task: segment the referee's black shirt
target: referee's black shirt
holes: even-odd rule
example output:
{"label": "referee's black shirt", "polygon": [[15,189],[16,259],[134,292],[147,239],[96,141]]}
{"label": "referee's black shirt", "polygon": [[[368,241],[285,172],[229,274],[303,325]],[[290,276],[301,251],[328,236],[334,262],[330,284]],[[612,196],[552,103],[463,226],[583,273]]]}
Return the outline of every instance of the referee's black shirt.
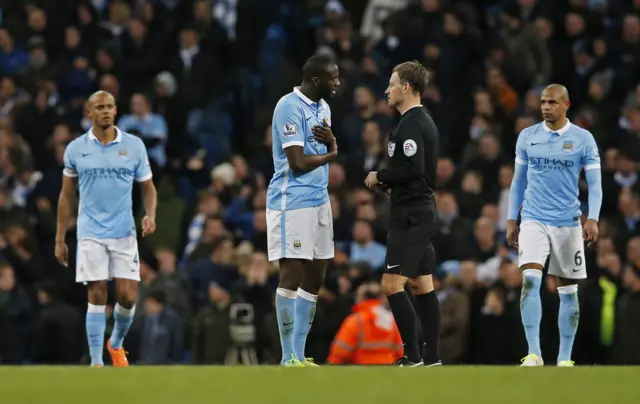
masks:
{"label": "referee's black shirt", "polygon": [[403,114],[397,127],[390,137],[388,147],[388,153],[390,157],[390,167],[379,171],[377,175],[377,180],[391,188],[391,210],[400,209],[405,206],[433,205],[437,170],[437,162],[439,151],[439,135],[437,127],[423,106],[419,105],[409,109]]}

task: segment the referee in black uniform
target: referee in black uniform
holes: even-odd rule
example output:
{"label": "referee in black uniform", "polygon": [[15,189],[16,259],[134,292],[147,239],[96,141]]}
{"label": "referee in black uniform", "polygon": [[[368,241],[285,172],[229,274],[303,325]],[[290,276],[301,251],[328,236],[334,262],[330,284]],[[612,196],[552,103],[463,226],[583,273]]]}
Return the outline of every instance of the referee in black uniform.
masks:
{"label": "referee in black uniform", "polygon": [[[421,104],[421,96],[427,84],[427,72],[422,65],[415,61],[400,64],[394,68],[386,92],[390,106],[396,109],[402,116],[396,129],[389,139],[388,152],[390,159],[390,168],[367,174],[365,184],[370,188],[386,191],[390,190],[391,207],[385,272],[382,278],[382,287],[387,297],[404,343],[405,356],[394,364],[401,366],[432,366],[441,365],[438,349],[440,322],[440,310],[432,280],[432,274],[435,269],[435,255],[431,240],[434,235],[436,214],[434,195],[438,154],[439,135],[436,125]],[[415,298],[423,329],[425,344],[425,355],[423,359],[419,350],[416,313],[409,297],[405,292],[407,282]]]}

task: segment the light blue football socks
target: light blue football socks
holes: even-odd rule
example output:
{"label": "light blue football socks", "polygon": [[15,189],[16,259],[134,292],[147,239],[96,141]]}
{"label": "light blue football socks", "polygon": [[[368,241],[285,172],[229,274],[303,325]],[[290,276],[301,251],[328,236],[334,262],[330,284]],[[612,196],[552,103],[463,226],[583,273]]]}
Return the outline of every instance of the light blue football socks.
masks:
{"label": "light blue football socks", "polygon": [[91,360],[91,366],[104,366],[103,358],[104,340],[106,325],[105,305],[94,305],[89,302],[86,317],[86,330]]}
{"label": "light blue football socks", "polygon": [[135,305],[130,309],[126,309],[118,304],[115,305],[114,312],[114,328],[110,340],[111,347],[115,349],[121,349],[123,345],[124,339],[133,321],[134,316],[135,312]]}
{"label": "light blue football socks", "polygon": [[560,344],[557,362],[571,361],[571,354],[573,345],[577,331],[579,320],[579,312],[578,285],[568,285],[570,286],[557,287],[560,300],[558,322],[560,337]]}
{"label": "light blue football socks", "polygon": [[276,297],[275,302],[278,325],[282,350],[282,357],[281,364],[285,364],[286,362],[291,360],[292,356],[295,356],[294,343],[294,330],[297,292],[281,288],[276,289]]}
{"label": "light blue football socks", "polygon": [[527,342],[529,348],[528,353],[541,357],[540,338],[540,325],[542,314],[542,308],[540,290],[542,279],[542,272],[534,269],[528,269],[523,271],[523,282],[520,303],[521,316]]}
{"label": "light blue football socks", "polygon": [[297,297],[295,303],[295,317],[293,343],[294,347],[294,351],[297,359],[301,361],[305,361],[305,347],[307,338],[313,322],[316,310],[317,295],[312,294],[299,288],[297,291]]}

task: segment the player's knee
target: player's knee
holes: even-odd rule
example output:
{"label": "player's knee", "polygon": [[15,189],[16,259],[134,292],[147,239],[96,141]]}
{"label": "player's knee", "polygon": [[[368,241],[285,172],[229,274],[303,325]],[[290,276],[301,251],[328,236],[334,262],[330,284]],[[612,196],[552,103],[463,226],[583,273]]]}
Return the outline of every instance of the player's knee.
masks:
{"label": "player's knee", "polygon": [[301,284],[304,277],[305,268],[304,264],[301,260],[293,259],[280,259],[279,283],[279,287],[284,289],[296,291]]}
{"label": "player's knee", "polygon": [[301,282],[301,288],[306,291],[313,294],[318,294],[324,280],[327,266],[328,264],[328,260],[315,260],[307,263],[307,266],[304,272],[304,277]]}
{"label": "player's knee", "polygon": [[404,291],[404,286],[406,282],[406,278],[398,276],[394,276],[384,275],[382,279],[381,284],[382,290],[385,296],[390,296],[397,293]]}
{"label": "player's knee", "polygon": [[135,305],[137,298],[137,286],[138,286],[136,281],[130,281],[123,279],[118,279],[116,282],[116,299],[120,306],[126,309],[131,309]]}
{"label": "player's knee", "polygon": [[96,305],[106,305],[108,296],[107,291],[107,283],[104,281],[98,281],[96,282],[90,282],[88,285],[88,299],[89,303]]}

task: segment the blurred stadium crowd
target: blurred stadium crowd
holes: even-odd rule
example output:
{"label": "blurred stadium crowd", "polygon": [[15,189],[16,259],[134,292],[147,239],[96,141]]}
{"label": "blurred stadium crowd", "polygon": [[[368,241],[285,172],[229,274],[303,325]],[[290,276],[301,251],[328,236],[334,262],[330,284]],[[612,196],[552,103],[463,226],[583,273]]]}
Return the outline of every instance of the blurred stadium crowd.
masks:
{"label": "blurred stadium crowd", "polygon": [[[342,158],[329,169],[336,253],[322,292],[306,353],[321,363],[366,363],[375,355],[398,355],[390,348],[366,349],[368,343],[398,340],[390,312],[384,306],[377,283],[385,257],[387,199],[362,188],[366,172],[385,166],[386,139],[397,118],[382,98],[393,65],[417,58],[433,72],[423,100],[441,130],[442,146],[438,169],[437,289],[442,309],[441,354],[445,363],[516,364],[527,352],[518,309],[521,282],[516,253],[505,248],[504,232],[515,141],[520,130],[538,121],[540,88],[554,81],[568,86],[571,96],[570,120],[593,132],[602,150],[604,197],[599,243],[587,251],[589,279],[580,287],[581,319],[574,352],[576,363],[640,364],[640,183],[637,178],[640,147],[640,1],[636,0],[105,0],[3,0],[0,7],[0,363],[87,363],[83,320],[86,307],[85,287],[74,283],[75,229],[69,229],[70,269],[59,266],[53,256],[56,207],[61,183],[63,150],[70,140],[89,129],[83,106],[88,95],[99,88],[113,93],[119,103],[118,127],[140,136],[147,145],[159,194],[156,234],[141,243],[141,285],[136,319],[125,344],[133,364],[278,363],[280,348],[273,304],[278,269],[266,259],[265,188],[272,175],[270,119],[275,102],[299,82],[302,62],[315,51],[334,55],[341,70],[341,92],[331,107]],[[542,353],[549,358],[557,356],[557,296],[553,279],[547,279],[543,291]],[[137,216],[140,203],[137,189],[133,197]],[[587,202],[583,182],[581,200]]]}

